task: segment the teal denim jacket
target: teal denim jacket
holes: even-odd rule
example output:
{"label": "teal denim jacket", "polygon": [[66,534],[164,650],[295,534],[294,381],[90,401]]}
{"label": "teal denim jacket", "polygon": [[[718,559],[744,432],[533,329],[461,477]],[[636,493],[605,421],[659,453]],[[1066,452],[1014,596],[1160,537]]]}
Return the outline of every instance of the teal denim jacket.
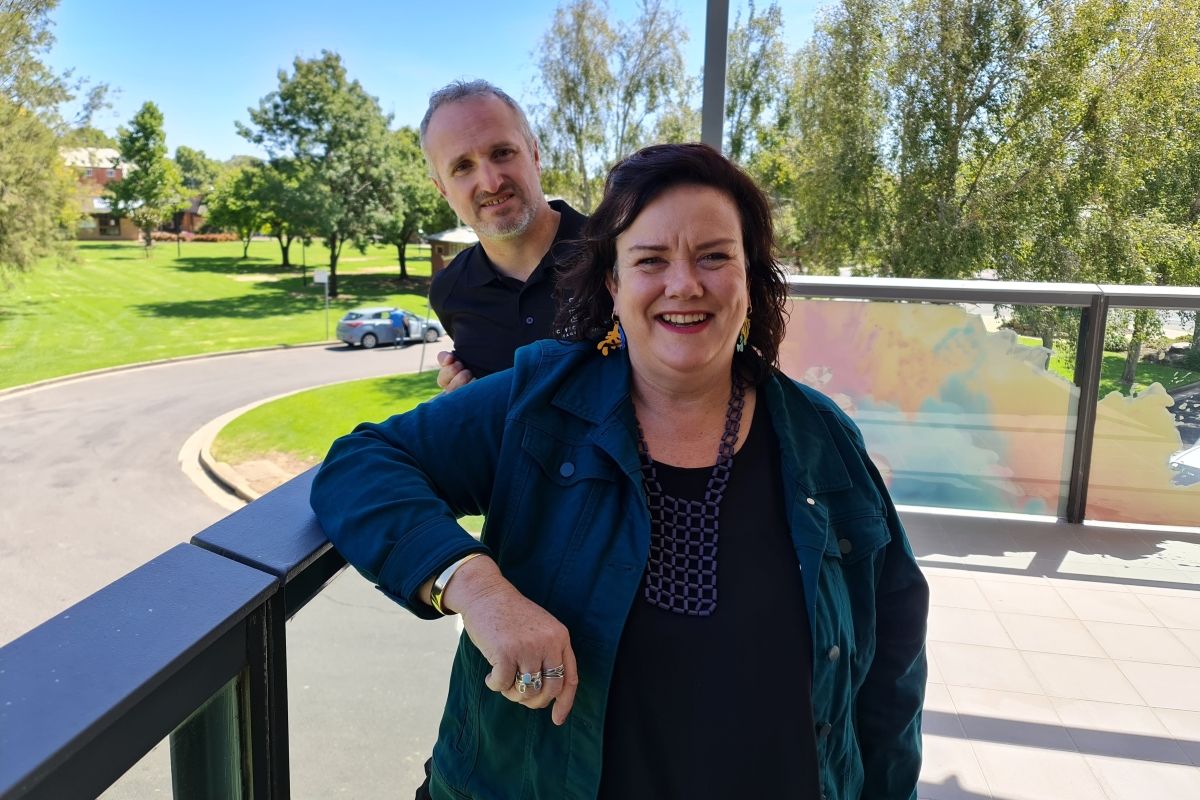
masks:
{"label": "teal denim jacket", "polygon": [[[378,424],[365,424],[335,442],[313,485],[312,504],[327,535],[349,562],[396,601],[423,618],[437,615],[416,597],[422,583],[467,552],[486,549],[516,588],[558,618],[569,630],[581,681],[574,709],[563,727],[553,726],[549,710],[527,710],[484,687],[488,664],[466,636],[461,637],[434,754],[431,790],[435,798],[563,800],[595,797],[599,784],[606,698],[623,625],[642,581],[649,543],[649,522],[637,453],[627,357],[623,351],[603,359],[592,345],[542,341],[518,350],[515,366]],[[813,704],[822,790],[828,799],[914,800],[920,767],[920,717],[926,681],[924,649],[928,592],[892,503],[853,423],[827,398],[778,374],[759,387],[779,439],[788,521],[804,586],[813,647]],[[458,516],[487,514],[481,543],[458,526]]]}

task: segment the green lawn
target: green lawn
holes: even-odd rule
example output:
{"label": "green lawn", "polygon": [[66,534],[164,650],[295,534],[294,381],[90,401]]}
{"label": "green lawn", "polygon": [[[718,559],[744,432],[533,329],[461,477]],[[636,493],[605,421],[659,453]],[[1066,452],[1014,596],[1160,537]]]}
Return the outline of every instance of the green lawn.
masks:
{"label": "green lawn", "polygon": [[[235,419],[220,431],[212,446],[213,457],[232,465],[273,455],[283,455],[288,462],[298,461],[310,466],[323,458],[334,439],[350,431],[359,423],[365,421],[381,421],[394,414],[409,410],[438,393],[435,370],[419,374],[410,374],[348,382],[301,392],[258,407]],[[469,517],[461,521],[466,529],[477,532],[482,528],[482,517]]]}
{"label": "green lawn", "polygon": [[[241,259],[241,243],[183,243],[177,258],[175,243],[156,243],[147,259],[136,243],[77,243],[78,263],[61,266],[45,262],[29,273],[16,276],[10,286],[0,285],[0,388],[104,367],[193,354],[326,340],[323,287],[302,282],[299,266],[285,270],[279,266],[281,252],[274,240],[251,242],[248,259]],[[396,248],[374,246],[365,256],[350,248],[343,251],[338,273],[341,297],[329,304],[330,337],[343,310],[362,304],[397,304],[424,315],[430,270],[428,246],[408,247],[409,280],[399,281]],[[306,258],[310,278],[312,268],[327,265],[328,251],[321,245],[310,246],[305,254],[297,243],[290,250],[293,262]]]}
{"label": "green lawn", "polygon": [[[1200,372],[1187,370],[1176,366],[1140,362],[1136,369],[1132,392],[1136,394],[1146,389],[1153,383],[1158,382],[1167,390],[1200,381]],[[1126,358],[1125,352],[1105,352],[1102,363],[1099,396],[1103,398],[1113,391],[1126,394],[1125,388],[1121,381]],[[1074,380],[1074,358],[1068,359],[1057,349],[1051,355],[1049,370],[1070,381]],[[1035,337],[1018,336],[1020,344],[1041,347],[1041,340]]]}
{"label": "green lawn", "polygon": [[394,414],[406,411],[437,394],[436,371],[353,381],[304,391],[255,408],[233,420],[221,430],[212,446],[213,456],[232,465],[271,452],[283,453],[299,460],[314,463],[323,458],[334,439],[351,431],[358,423],[366,421],[379,422]]}

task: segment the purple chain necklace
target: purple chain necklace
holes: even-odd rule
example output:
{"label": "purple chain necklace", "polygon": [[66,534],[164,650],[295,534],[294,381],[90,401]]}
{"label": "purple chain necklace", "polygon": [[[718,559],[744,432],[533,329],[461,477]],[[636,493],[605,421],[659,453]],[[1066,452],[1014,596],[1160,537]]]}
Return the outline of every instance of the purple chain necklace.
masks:
{"label": "purple chain necklace", "polygon": [[717,558],[719,509],[732,467],[733,457],[744,406],[745,386],[740,377],[734,376],[723,433],[719,446],[717,461],[708,480],[703,501],[680,499],[663,492],[639,422],[637,423],[638,449],[651,522],[650,546],[644,593],[645,600],[655,606],[682,615],[707,617],[715,611],[717,602]]}

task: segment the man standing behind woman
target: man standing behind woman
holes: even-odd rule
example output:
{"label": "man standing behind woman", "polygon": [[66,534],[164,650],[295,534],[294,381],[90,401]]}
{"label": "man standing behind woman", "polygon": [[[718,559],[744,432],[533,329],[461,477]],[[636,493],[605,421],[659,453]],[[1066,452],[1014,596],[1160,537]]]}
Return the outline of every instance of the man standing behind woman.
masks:
{"label": "man standing behind woman", "polygon": [[524,113],[512,98],[486,81],[455,82],[433,93],[420,128],[421,142],[434,183],[454,211],[479,236],[479,243],[459,254],[432,282],[430,297],[432,307],[456,345],[454,353],[439,353],[439,386],[450,392],[472,380],[513,366],[513,354],[518,347],[549,337],[556,310],[554,291],[564,242],[579,238],[585,218],[563,201],[547,202],[540,185],[540,150]]}

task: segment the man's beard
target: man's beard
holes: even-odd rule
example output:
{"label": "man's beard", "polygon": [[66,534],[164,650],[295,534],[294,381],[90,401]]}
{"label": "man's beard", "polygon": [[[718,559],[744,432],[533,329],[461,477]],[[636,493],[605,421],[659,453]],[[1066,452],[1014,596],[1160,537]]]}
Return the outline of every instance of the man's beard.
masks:
{"label": "man's beard", "polygon": [[484,219],[481,215],[477,216],[476,223],[474,227],[475,233],[482,238],[504,241],[519,238],[528,230],[535,220],[537,213],[536,208],[519,192],[513,191],[513,201],[520,203],[520,208],[515,212],[497,219]]}

